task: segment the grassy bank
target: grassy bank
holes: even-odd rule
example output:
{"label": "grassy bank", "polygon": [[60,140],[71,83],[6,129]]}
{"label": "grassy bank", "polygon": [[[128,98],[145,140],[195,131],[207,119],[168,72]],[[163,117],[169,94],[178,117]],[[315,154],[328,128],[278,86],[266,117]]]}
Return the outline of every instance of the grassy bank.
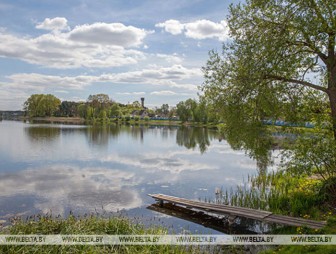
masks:
{"label": "grassy bank", "polygon": [[86,122],[87,121],[83,118],[77,117],[35,117],[31,118],[25,117],[26,118],[22,118],[22,120],[26,120],[39,122],[50,123],[59,123],[76,124],[85,124]]}
{"label": "grassy bank", "polygon": [[[220,191],[217,195],[217,202],[226,204],[270,211],[276,214],[279,214],[310,219],[327,221],[328,225],[324,228],[319,230],[302,227],[291,227],[287,226],[274,228],[272,234],[336,234],[336,211],[332,201],[326,190],[326,184],[331,184],[316,176],[301,175],[300,177],[287,172],[281,171],[282,172],[263,174],[253,177],[249,177],[247,184],[238,187],[229,191]],[[266,253],[336,253],[336,246],[323,246],[281,246]]]}
{"label": "grassy bank", "polygon": [[237,206],[250,207],[248,208],[267,210],[277,214],[287,215],[291,216],[311,218],[319,220],[324,219],[333,212],[333,208],[328,205],[326,193],[323,192],[323,182],[320,178],[307,176],[296,177],[289,173],[283,172],[282,171],[277,173],[264,174],[253,177],[248,177],[248,183],[243,186],[238,186],[237,189],[223,192],[220,193],[220,202]]}
{"label": "grassy bank", "polygon": [[[287,246],[279,246],[274,249],[265,251],[259,254],[294,254],[292,253],[299,254],[336,254],[336,245],[305,245],[297,246],[289,245]],[[312,234],[317,234],[336,235],[336,216],[329,216],[328,223],[326,227],[322,229],[317,232],[312,232],[312,230],[300,228],[298,228],[296,233],[291,229],[287,228],[282,229],[279,234],[297,234],[297,233],[305,235]]]}
{"label": "grassy bank", "polygon": [[[130,222],[128,219],[121,217],[114,217],[107,219],[94,216],[80,217],[71,216],[66,219],[55,218],[47,215],[42,216],[38,215],[24,221],[20,219],[12,220],[13,225],[0,229],[0,234],[8,234],[17,235],[22,234],[26,235],[31,234],[38,234],[47,235],[60,234],[65,235],[69,234],[80,235],[103,235],[107,234],[112,235],[144,235],[148,234],[163,235],[168,233],[164,228],[158,227],[146,228],[141,225]],[[43,246],[15,246],[11,245],[5,246],[0,246],[0,253],[23,253],[27,254],[34,253],[89,253],[93,254],[98,253],[206,253],[210,251],[215,253],[219,251],[214,247],[182,246],[160,245],[129,245],[125,246],[119,245],[101,245],[91,246],[87,245],[67,246],[62,245],[56,246],[47,245]]]}

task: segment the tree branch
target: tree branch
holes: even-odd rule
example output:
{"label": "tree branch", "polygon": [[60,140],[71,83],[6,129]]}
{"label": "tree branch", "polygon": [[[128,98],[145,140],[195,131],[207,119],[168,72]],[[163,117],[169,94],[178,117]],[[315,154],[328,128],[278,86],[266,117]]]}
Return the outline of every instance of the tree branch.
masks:
{"label": "tree branch", "polygon": [[311,49],[313,54],[314,53],[317,54],[324,63],[326,64],[327,59],[327,55],[326,55],[320,50],[316,47],[314,46],[312,42],[309,38],[309,37],[304,35],[304,36],[307,41],[299,41],[299,40],[291,42],[286,42],[290,45],[292,42],[294,45],[301,46],[305,46]]}
{"label": "tree branch", "polygon": [[267,79],[270,79],[276,81],[282,81],[291,83],[298,84],[315,89],[327,93],[327,89],[323,87],[316,85],[306,81],[293,79],[274,75],[265,75],[266,80]]}
{"label": "tree branch", "polygon": [[332,30],[329,25],[328,23],[323,16],[322,13],[317,4],[314,0],[310,0],[310,4],[311,3],[313,10],[314,8],[315,13],[319,19],[322,24],[324,25],[327,30],[327,31],[331,31]]}

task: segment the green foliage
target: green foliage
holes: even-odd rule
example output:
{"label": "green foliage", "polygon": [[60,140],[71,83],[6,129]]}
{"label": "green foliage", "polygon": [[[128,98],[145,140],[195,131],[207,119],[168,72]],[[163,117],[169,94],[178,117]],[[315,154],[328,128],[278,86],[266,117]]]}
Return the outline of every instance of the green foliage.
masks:
{"label": "green foliage", "polygon": [[176,107],[176,113],[182,122],[190,121],[207,123],[208,121],[208,109],[205,101],[204,100],[200,100],[200,102],[195,101],[197,100],[191,99],[187,99],[186,101],[182,101],[177,104]]}
{"label": "green foliage", "polygon": [[163,115],[164,116],[168,116],[169,112],[169,105],[167,104],[163,104],[161,107],[161,112]]}
{"label": "green foliage", "polygon": [[176,112],[181,121],[184,122],[188,121],[191,116],[191,112],[190,111],[185,103],[185,102],[181,101],[183,102],[179,102],[176,106]]}
{"label": "green foliage", "polygon": [[24,104],[24,110],[27,111],[29,116],[32,117],[36,117],[53,116],[55,112],[59,109],[61,102],[59,99],[54,96],[50,94],[44,95],[46,94],[32,94],[27,100]]}
{"label": "green foliage", "polygon": [[63,116],[74,117],[79,115],[78,108],[79,110],[79,104],[77,102],[69,101],[62,101],[59,107],[59,113],[58,111],[59,116]]}
{"label": "green foliage", "polygon": [[91,106],[95,108],[99,108],[106,109],[112,101],[110,99],[108,95],[104,94],[98,94],[94,95],[90,95],[87,100],[87,101]]}
{"label": "green foliage", "polygon": [[121,114],[119,105],[116,103],[114,103],[110,108],[110,117],[119,117]]}
{"label": "green foliage", "polygon": [[138,101],[134,101],[133,103],[129,105],[132,109],[133,107],[133,110],[141,110],[142,108],[142,106],[140,102]]}
{"label": "green foliage", "polygon": [[[202,88],[206,98],[220,110],[220,114],[225,122],[237,120],[234,126],[238,128],[240,122],[244,120],[248,122],[255,122],[268,118],[281,118],[285,120],[298,122],[312,119],[312,113],[326,113],[325,106],[327,106],[334,119],[334,128],[336,132],[336,78],[335,57],[335,33],[336,27],[334,10],[336,6],[335,1],[331,0],[321,1],[286,1],[250,0],[243,4],[231,6],[228,21],[233,42],[224,46],[222,54],[212,51],[204,71],[205,81]],[[313,102],[314,107],[307,107]],[[310,77],[315,76],[314,83]]]}
{"label": "green foliage", "polygon": [[93,119],[94,117],[94,113],[95,111],[93,107],[89,106],[87,106],[86,109],[86,119]]}
{"label": "green foliage", "polygon": [[[231,5],[228,19],[232,40],[229,44],[223,45],[222,53],[211,51],[206,65],[203,69],[205,79],[202,89],[206,103],[216,110],[224,124],[222,129],[223,135],[232,146],[238,149],[243,148],[261,164],[268,163],[267,152],[272,146],[272,141],[268,136],[267,128],[261,124],[262,120],[269,119],[280,119],[296,123],[314,122],[319,129],[330,130],[323,137],[319,135],[299,138],[287,153],[286,162],[286,169],[292,173],[309,174],[319,174],[326,183],[335,176],[336,162],[336,94],[336,61],[335,57],[336,43],[336,12],[336,2],[332,0],[318,1],[288,1],[248,0],[245,4]],[[303,195],[297,193],[296,204],[290,206],[294,213],[310,205]],[[282,197],[279,201],[279,206],[290,201]],[[334,188],[326,188],[333,197],[330,191]],[[304,203],[299,203],[300,197]]]}
{"label": "green foliage", "polygon": [[77,111],[79,116],[83,118],[84,118],[88,117],[86,115],[87,112],[86,111],[86,105],[84,103],[80,103],[77,107]]}
{"label": "green foliage", "polygon": [[168,117],[170,115],[169,106],[168,104],[161,104],[163,105],[159,108],[155,108],[155,115],[158,115],[162,117]]}
{"label": "green foliage", "polygon": [[107,118],[107,114],[106,110],[101,110],[99,114],[99,118],[103,120],[106,120]]}
{"label": "green foliage", "polygon": [[325,205],[326,199],[321,195],[321,191],[323,188],[323,182],[321,179],[311,178],[307,176],[301,177],[294,177],[291,173],[281,172],[277,173],[273,173],[261,175],[253,177],[249,177],[249,182],[244,187],[238,186],[236,190],[232,190],[229,192],[220,191],[217,197],[217,202],[221,202],[232,205],[247,207],[255,209],[267,210],[279,214],[308,218],[325,219],[332,214],[329,212],[330,207]]}
{"label": "green foliage", "polygon": [[322,186],[319,193],[319,196],[335,207],[336,207],[336,178],[335,176],[329,178],[322,183]]}
{"label": "green foliage", "polygon": [[284,161],[283,166],[288,170],[294,173],[299,174],[306,173],[311,175],[314,174],[318,174],[322,179],[326,180],[332,177],[336,177],[336,141],[332,138],[315,134],[317,135],[304,136],[300,136],[292,147],[284,153]]}
{"label": "green foliage", "polygon": [[155,114],[160,116],[163,117],[168,117],[169,113],[170,113],[169,109],[169,105],[167,104],[161,104],[163,105],[159,108],[155,108]]}

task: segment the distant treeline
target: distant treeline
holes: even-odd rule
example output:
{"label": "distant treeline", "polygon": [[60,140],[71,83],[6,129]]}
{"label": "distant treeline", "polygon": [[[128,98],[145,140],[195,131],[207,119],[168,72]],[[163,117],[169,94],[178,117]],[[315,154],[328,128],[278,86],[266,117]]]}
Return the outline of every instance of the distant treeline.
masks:
{"label": "distant treeline", "polygon": [[5,120],[19,119],[19,118],[23,117],[25,113],[24,111],[17,110],[15,111],[0,111],[0,120],[4,119]]}
{"label": "distant treeline", "polygon": [[218,122],[219,119],[214,110],[212,110],[207,106],[205,102],[197,101],[193,99],[189,99],[179,102],[176,106],[171,107],[167,104],[162,104],[162,106],[151,109],[147,108],[138,101],[126,104],[119,103],[109,98],[108,94],[102,94],[90,95],[85,102],[63,101],[51,94],[32,94],[24,104],[24,109],[26,116],[33,117],[49,117],[53,116],[60,117],[80,117],[88,120],[97,119],[120,118],[148,119],[151,118],[159,119],[180,120],[183,122],[190,121],[207,123],[208,122]]}

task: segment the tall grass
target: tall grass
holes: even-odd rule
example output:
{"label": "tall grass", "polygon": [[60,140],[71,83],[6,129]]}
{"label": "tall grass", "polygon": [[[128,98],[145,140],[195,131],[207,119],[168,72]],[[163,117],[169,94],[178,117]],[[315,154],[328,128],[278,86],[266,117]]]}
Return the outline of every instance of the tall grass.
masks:
{"label": "tall grass", "polygon": [[[162,235],[167,234],[167,230],[162,227],[156,227],[146,228],[142,225],[133,223],[128,219],[123,217],[113,217],[106,219],[94,215],[88,216],[77,217],[70,215],[67,219],[57,218],[47,214],[48,215],[40,215],[32,216],[24,220],[20,218],[13,218],[11,226],[0,229],[0,234],[11,234],[15,235],[22,234],[26,235],[33,234],[68,234],[85,235],[94,234],[101,235],[105,234],[114,235],[133,235],[131,234],[142,235],[149,234]],[[98,245],[94,246],[86,245],[80,245],[68,246],[64,245],[36,246],[32,245],[26,246],[2,245],[0,248],[0,253],[23,253],[27,254],[36,253],[89,253],[93,254],[98,253],[183,253],[196,253],[221,252],[215,247],[205,246],[182,246],[160,245]]]}
{"label": "tall grass", "polygon": [[220,189],[216,194],[216,203],[228,204],[231,205],[271,211],[271,212],[285,215],[298,216],[309,218],[320,219],[322,215],[326,213],[331,209],[324,205],[324,201],[323,196],[320,191],[323,183],[319,178],[309,178],[307,175],[299,178],[288,173],[282,171],[274,173],[264,174],[256,176],[249,176],[246,184],[235,189],[226,190]]}

